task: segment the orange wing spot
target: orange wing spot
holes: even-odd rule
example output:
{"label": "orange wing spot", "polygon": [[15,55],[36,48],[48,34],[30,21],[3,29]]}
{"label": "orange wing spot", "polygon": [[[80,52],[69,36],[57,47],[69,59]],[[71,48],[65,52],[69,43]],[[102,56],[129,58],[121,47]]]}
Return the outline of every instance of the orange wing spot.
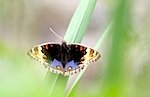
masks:
{"label": "orange wing spot", "polygon": [[84,50],[83,49],[82,45],[81,47],[80,45],[80,51]]}
{"label": "orange wing spot", "polygon": [[48,45],[45,45],[45,47],[48,51]]}
{"label": "orange wing spot", "polygon": [[91,49],[90,52],[90,54],[93,54],[94,52],[95,51]]}
{"label": "orange wing spot", "polygon": [[89,55],[91,57],[95,56],[92,54],[94,54],[94,50],[91,49]]}
{"label": "orange wing spot", "polygon": [[35,47],[33,50],[35,51],[33,52],[36,56],[38,53],[38,47]]}

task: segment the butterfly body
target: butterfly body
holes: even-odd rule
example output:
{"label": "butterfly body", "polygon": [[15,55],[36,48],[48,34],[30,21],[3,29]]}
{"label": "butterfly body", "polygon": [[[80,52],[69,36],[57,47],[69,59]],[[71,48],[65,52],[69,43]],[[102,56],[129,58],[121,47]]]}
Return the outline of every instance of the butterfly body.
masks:
{"label": "butterfly body", "polygon": [[70,75],[79,72],[82,68],[83,70],[84,66],[99,59],[100,57],[100,53],[91,48],[89,48],[85,46],[78,44],[67,44],[66,42],[62,42],[62,44],[52,43],[47,43],[35,46],[35,47],[30,50],[29,49],[28,55],[35,59],[39,61],[43,64],[51,71],[55,73],[62,74],[65,76],[69,76]]}

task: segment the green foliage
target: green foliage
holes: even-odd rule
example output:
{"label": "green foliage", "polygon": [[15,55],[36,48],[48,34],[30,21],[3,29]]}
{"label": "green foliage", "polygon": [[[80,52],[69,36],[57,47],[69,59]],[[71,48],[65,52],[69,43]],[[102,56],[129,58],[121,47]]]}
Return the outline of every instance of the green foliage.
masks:
{"label": "green foliage", "polygon": [[123,93],[125,88],[124,83],[125,85],[125,75],[124,68],[126,64],[126,59],[125,54],[126,54],[128,50],[128,45],[131,43],[127,41],[131,40],[130,39],[129,34],[130,32],[126,29],[128,29],[128,25],[130,21],[129,22],[129,17],[127,17],[129,9],[128,11],[127,7],[128,9],[128,0],[121,0],[117,2],[115,11],[114,12],[113,18],[115,18],[114,23],[113,21],[112,32],[110,42],[108,61],[107,64],[106,73],[105,73],[101,89],[100,96],[105,97],[124,97]]}

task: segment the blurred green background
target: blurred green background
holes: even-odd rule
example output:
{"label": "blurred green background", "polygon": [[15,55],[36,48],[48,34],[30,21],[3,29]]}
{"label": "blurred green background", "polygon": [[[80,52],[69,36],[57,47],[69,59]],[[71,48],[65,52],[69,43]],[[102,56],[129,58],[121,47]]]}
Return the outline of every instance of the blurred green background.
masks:
{"label": "blurred green background", "polygon": [[[116,91],[122,91],[117,93],[118,97],[150,97],[150,75],[150,32],[150,11],[149,13],[150,5],[150,0],[134,0],[120,4],[122,6],[116,7],[116,6],[119,1],[105,0],[98,0],[91,19],[86,33],[84,36],[82,43],[90,47],[94,47],[98,39],[103,33],[114,16],[118,21],[115,22],[110,32],[106,38],[103,42],[99,50],[102,56],[100,60],[96,63],[91,64],[86,71],[82,78],[78,89],[75,97],[116,97]],[[79,3],[79,0],[12,0],[0,0],[0,97],[45,97],[46,93],[45,83],[44,79],[47,71],[42,65],[37,62],[30,59],[26,54],[29,49],[34,46],[41,43],[48,42],[62,42],[50,32],[48,27],[51,27],[55,31],[62,37],[64,36],[70,20],[76,8]],[[126,33],[118,34],[120,32],[124,32]],[[120,64],[119,66],[116,64]]]}

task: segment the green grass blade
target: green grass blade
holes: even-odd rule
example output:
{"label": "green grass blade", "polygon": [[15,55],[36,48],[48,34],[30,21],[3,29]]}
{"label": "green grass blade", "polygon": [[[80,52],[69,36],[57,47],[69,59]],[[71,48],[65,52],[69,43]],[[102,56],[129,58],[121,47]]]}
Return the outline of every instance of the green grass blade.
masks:
{"label": "green grass blade", "polygon": [[104,40],[107,36],[110,31],[110,30],[112,27],[113,22],[111,22],[103,33],[100,37],[94,48],[97,50],[99,49],[102,44]]}
{"label": "green grass blade", "polygon": [[129,23],[126,23],[130,21],[128,17],[128,0],[117,0],[116,2],[117,4],[114,15],[115,20],[114,21],[112,29],[112,33],[110,39],[110,43],[108,60],[106,68],[106,72],[102,81],[100,92],[99,97],[125,97],[122,94],[124,90],[125,79],[124,70],[125,62],[126,64],[125,57],[125,52],[127,52],[127,47],[130,42],[129,43],[129,39],[128,35],[129,35],[127,28]]}
{"label": "green grass blade", "polygon": [[62,75],[58,75],[55,81],[54,85],[52,89],[52,92],[51,92],[49,97],[63,97],[63,96],[65,92],[64,92],[68,78],[69,77],[65,77]]}
{"label": "green grass blade", "polygon": [[[68,43],[72,43],[77,42],[75,43],[80,43],[83,37],[89,22],[91,16],[95,5],[97,0],[81,0],[79,5],[77,9],[72,18],[72,20],[71,20],[67,30],[66,34],[64,38]],[[71,39],[70,37],[71,35]]]}

